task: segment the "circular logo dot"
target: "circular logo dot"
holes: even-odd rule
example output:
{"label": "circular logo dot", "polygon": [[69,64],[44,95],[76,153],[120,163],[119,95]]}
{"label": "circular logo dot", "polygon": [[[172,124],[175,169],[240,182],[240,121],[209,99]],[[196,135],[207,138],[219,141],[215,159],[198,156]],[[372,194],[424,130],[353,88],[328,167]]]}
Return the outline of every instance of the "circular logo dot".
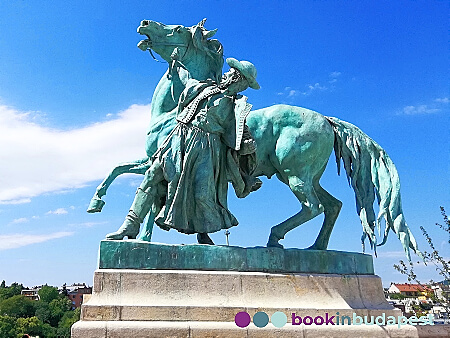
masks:
{"label": "circular logo dot", "polygon": [[262,328],[266,326],[268,324],[269,320],[269,316],[264,312],[257,312],[253,317],[253,321],[254,325],[260,328]]}
{"label": "circular logo dot", "polygon": [[250,316],[247,312],[243,311],[244,312],[240,312],[235,315],[235,321],[236,325],[242,328],[243,328],[247,327],[250,323],[251,319],[250,320]]}
{"label": "circular logo dot", "polygon": [[274,326],[278,328],[280,328],[284,326],[287,322],[287,316],[282,312],[275,312],[271,317],[271,321]]}

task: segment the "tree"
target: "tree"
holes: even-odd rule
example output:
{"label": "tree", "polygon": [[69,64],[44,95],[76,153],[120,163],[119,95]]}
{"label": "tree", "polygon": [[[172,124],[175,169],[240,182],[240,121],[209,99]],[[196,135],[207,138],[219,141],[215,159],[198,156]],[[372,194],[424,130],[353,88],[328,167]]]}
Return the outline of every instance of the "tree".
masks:
{"label": "tree", "polygon": [[17,318],[22,317],[30,317],[34,316],[35,310],[34,306],[33,301],[24,296],[20,295],[16,295],[0,302],[0,315],[6,315]]}
{"label": "tree", "polygon": [[8,316],[1,316],[0,314],[0,337],[16,337],[17,333],[16,328],[16,319],[12,317]]}
{"label": "tree", "polygon": [[402,300],[408,297],[406,297],[406,296],[400,293],[390,293],[389,296],[389,298],[394,299]]}
{"label": "tree", "polygon": [[[450,264],[450,261],[446,261],[436,248],[431,237],[422,225],[420,228],[424,237],[425,237],[430,248],[432,252],[425,251],[423,252],[424,262],[426,264],[430,264],[434,265],[438,274],[442,277],[444,281],[450,281],[450,272],[449,268]],[[421,283],[416,274],[414,268],[414,264],[411,262],[409,262],[409,266],[402,260],[400,260],[399,265],[395,264],[394,268],[401,273],[407,276],[408,281],[414,281],[420,285],[425,289],[427,287]],[[440,209],[444,220],[444,224],[434,223],[438,227],[448,234],[448,244],[450,244],[450,221],[447,216],[444,207],[441,206]],[[446,312],[449,312],[448,301],[450,300],[447,298],[446,300],[447,304],[441,304],[446,308]],[[434,283],[431,279],[430,284]],[[421,264],[418,261],[417,264]]]}
{"label": "tree", "polygon": [[29,318],[17,318],[17,322],[16,326],[17,336],[20,337],[25,334],[29,334],[31,336],[38,336],[42,334],[43,329],[43,325],[41,321],[36,317],[31,317]]}
{"label": "tree", "polygon": [[16,295],[20,295],[22,290],[23,290],[23,286],[22,284],[14,283],[9,287],[6,287],[6,282],[5,284],[3,280],[2,285],[5,287],[0,287],[0,301],[7,299]]}
{"label": "tree", "polygon": [[35,316],[44,323],[46,323],[50,324],[51,322],[51,311],[48,303],[41,300],[35,302]]}
{"label": "tree", "polygon": [[72,325],[80,319],[80,308],[78,308],[73,311],[69,311],[65,312],[58,325],[58,330],[57,332],[58,336],[65,337],[70,337],[70,330]]}
{"label": "tree", "polygon": [[52,286],[44,285],[38,292],[39,298],[40,296],[40,300],[44,302],[49,303],[53,300],[58,298],[59,296],[59,292],[57,288]]}

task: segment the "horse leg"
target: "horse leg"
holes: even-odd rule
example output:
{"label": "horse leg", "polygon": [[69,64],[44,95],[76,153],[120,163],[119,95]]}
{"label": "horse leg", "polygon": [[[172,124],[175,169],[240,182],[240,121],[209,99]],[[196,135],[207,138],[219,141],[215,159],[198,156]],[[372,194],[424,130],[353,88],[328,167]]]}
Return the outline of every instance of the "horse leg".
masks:
{"label": "horse leg", "polygon": [[[310,179],[304,180],[296,176],[289,176],[287,180],[289,187],[301,203],[302,207],[301,211],[283,222],[273,227],[272,227],[267,246],[270,247],[275,247],[284,248],[280,243],[279,245],[279,240],[283,239],[287,232],[310,220],[323,212],[323,207],[314,189]],[[284,178],[282,181],[285,182]]]}
{"label": "horse leg", "polygon": [[313,245],[307,249],[320,250],[326,250],[328,245],[329,240],[334,226],[342,206],[342,202],[334,197],[321,187],[317,179],[316,184],[314,184],[315,190],[323,206],[324,210],[324,221],[318,236],[316,240]]}
{"label": "horse leg", "polygon": [[119,176],[125,173],[129,173],[144,174],[148,167],[148,163],[147,165],[148,157],[143,159],[137,160],[132,162],[122,163],[114,168],[97,188],[95,193],[93,197],[90,202],[87,212],[90,213],[101,212],[102,209],[105,203],[101,198],[105,195],[107,190],[114,180]]}

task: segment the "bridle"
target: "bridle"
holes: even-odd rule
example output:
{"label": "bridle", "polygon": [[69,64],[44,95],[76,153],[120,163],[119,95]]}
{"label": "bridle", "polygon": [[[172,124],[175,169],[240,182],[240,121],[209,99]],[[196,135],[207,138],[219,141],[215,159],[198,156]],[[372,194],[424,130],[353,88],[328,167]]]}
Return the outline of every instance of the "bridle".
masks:
{"label": "bridle", "polygon": [[[186,70],[188,69],[186,67],[182,62],[186,56],[190,46],[192,45],[192,39],[188,44],[178,43],[167,43],[161,42],[153,43],[151,40],[150,36],[147,35],[148,39],[151,43],[150,42],[151,47],[147,47],[147,49],[154,60],[158,62],[162,62],[157,59],[154,55],[151,49],[155,46],[171,46],[175,47],[171,55],[171,62],[169,65],[169,70],[168,74],[169,78],[172,77],[172,72],[175,67],[177,63],[183,68]],[[179,56],[179,51],[178,47],[183,47],[185,48],[185,52],[181,58],[177,57]],[[163,61],[167,63],[169,62],[165,61]]]}

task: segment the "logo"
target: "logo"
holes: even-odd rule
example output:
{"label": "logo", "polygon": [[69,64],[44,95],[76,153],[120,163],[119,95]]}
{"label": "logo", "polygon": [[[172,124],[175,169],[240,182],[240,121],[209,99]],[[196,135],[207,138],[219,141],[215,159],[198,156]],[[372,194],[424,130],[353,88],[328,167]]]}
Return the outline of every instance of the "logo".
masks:
{"label": "logo", "polygon": [[[312,316],[307,315],[303,317],[297,316],[295,312],[291,314],[291,325],[345,325],[377,325],[381,326],[390,325],[397,325],[399,329],[403,325],[434,325],[434,315],[430,314],[419,318],[415,316],[408,318],[404,316],[386,316],[385,312],[378,316],[359,316],[355,313],[351,316],[340,316],[339,311],[332,315],[327,312],[324,315]],[[251,324],[251,315],[244,311],[235,314],[235,322],[238,327],[244,328]],[[256,313],[253,317],[253,323],[257,328],[262,328],[268,325],[269,321],[269,315],[262,311]],[[270,318],[270,321],[275,327],[280,328],[287,324],[287,316],[282,312],[274,312]]]}

